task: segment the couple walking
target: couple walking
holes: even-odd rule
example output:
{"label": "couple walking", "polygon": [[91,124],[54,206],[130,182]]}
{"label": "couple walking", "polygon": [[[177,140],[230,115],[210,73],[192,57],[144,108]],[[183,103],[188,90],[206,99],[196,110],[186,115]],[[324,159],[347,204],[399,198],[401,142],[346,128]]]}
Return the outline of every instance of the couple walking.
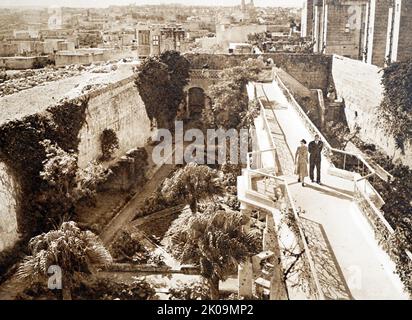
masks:
{"label": "couple walking", "polygon": [[301,144],[297,149],[295,156],[296,173],[299,177],[298,182],[302,182],[302,186],[305,186],[304,182],[304,178],[308,175],[308,152],[309,154],[309,173],[311,181],[314,182],[314,170],[316,166],[316,182],[320,185],[320,176],[321,156],[321,152],[323,147],[323,143],[320,139],[319,135],[315,135],[315,140],[309,143],[308,148],[306,145],[306,140],[302,139]]}

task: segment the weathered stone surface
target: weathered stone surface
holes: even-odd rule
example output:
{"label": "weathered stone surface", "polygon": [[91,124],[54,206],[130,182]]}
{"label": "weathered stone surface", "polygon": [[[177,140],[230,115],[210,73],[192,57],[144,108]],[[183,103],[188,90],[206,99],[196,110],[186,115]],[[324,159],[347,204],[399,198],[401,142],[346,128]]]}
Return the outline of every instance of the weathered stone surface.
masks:
{"label": "weathered stone surface", "polygon": [[[268,53],[262,55],[264,59],[272,59],[275,65],[283,69],[297,80],[310,89],[320,89],[325,90],[328,88],[331,63],[332,59],[331,56],[312,54],[303,54],[279,52],[280,53]],[[256,56],[244,54],[240,55],[216,54],[186,54],[185,57],[190,61],[192,69],[202,69],[205,64],[211,69],[222,69],[237,66],[243,61],[252,58],[256,58]]]}
{"label": "weathered stone surface", "polygon": [[18,239],[19,235],[17,230],[17,226],[16,209],[17,203],[16,196],[17,198],[16,190],[17,186],[12,175],[11,174],[5,164],[0,162],[0,252],[10,246],[14,244]]}

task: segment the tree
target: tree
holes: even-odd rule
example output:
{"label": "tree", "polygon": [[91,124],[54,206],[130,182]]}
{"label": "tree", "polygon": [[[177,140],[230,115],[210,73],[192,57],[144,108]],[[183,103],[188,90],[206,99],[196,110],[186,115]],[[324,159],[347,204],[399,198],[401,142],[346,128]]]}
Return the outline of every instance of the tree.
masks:
{"label": "tree", "polygon": [[242,62],[240,66],[224,69],[221,74],[222,80],[210,87],[210,97],[212,101],[212,106],[203,111],[202,118],[206,128],[240,129],[245,125],[246,119],[249,115],[249,100],[246,89],[247,83],[251,81],[257,81],[259,77],[260,72],[264,66],[263,62],[257,59],[249,59]]}
{"label": "tree", "polygon": [[220,210],[215,211],[212,204],[211,209],[207,209],[202,213],[181,215],[172,225],[166,234],[166,241],[169,252],[181,263],[192,264],[199,266],[200,270],[200,274],[208,284],[211,298],[215,300],[219,298],[219,281],[223,281],[236,272],[238,264],[242,263],[249,257],[258,253],[259,249],[259,241],[253,233],[247,233],[243,231],[244,218],[239,212]]}
{"label": "tree", "polygon": [[31,239],[28,245],[31,255],[26,257],[18,269],[17,274],[18,278],[27,281],[31,285],[38,283],[45,283],[49,277],[48,272],[50,266],[55,265],[59,266],[62,271],[62,287],[64,299],[71,299],[71,291],[74,286],[80,282],[81,278],[90,275],[94,270],[94,265],[108,264],[112,262],[112,258],[110,254],[96,235],[89,231],[83,231],[78,228],[75,222],[70,221],[62,224],[58,230],[53,230],[35,237]]}
{"label": "tree", "polygon": [[148,116],[151,121],[156,120],[158,128],[173,128],[173,124],[180,104],[184,96],[183,90],[189,79],[190,64],[187,59],[180,55],[180,53],[175,51],[166,51],[158,57],[150,57],[144,60],[137,69],[135,83],[139,91],[139,93],[145,105]]}
{"label": "tree", "polygon": [[223,189],[217,171],[211,169],[205,165],[199,165],[195,163],[189,163],[183,168],[176,171],[172,177],[165,180],[161,192],[166,200],[174,199],[178,196],[182,202],[189,204],[193,213],[197,212],[198,202],[201,200],[205,200],[211,198],[215,195],[223,194]]}
{"label": "tree", "polygon": [[45,147],[46,155],[46,159],[43,163],[43,168],[39,175],[46,183],[42,196],[36,199],[36,204],[47,212],[47,221],[38,229],[43,230],[60,225],[63,220],[68,220],[75,214],[75,205],[81,201],[86,204],[91,205],[95,205],[96,197],[96,190],[97,186],[105,181],[112,172],[96,162],[91,162],[85,169],[78,169],[77,156],[74,152],[67,152],[49,140],[45,140],[40,143]]}
{"label": "tree", "polygon": [[77,166],[77,155],[73,152],[67,152],[49,140],[45,140],[39,143],[44,146],[46,154],[46,158],[43,162],[43,168],[39,175],[44,181],[42,186],[44,190],[41,195],[35,199],[35,206],[41,208],[46,216],[41,219],[36,219],[34,222],[38,224],[36,229],[41,230],[48,230],[58,225],[66,218],[70,218],[75,213],[75,200],[73,192],[77,184],[76,178]]}

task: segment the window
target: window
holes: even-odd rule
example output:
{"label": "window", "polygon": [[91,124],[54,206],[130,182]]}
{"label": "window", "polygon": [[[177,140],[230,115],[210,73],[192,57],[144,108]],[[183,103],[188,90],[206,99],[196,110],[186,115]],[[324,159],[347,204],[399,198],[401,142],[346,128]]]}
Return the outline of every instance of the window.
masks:
{"label": "window", "polygon": [[142,45],[147,45],[151,44],[148,42],[150,41],[149,38],[149,33],[147,32],[139,32],[139,44]]}
{"label": "window", "polygon": [[153,38],[153,44],[154,46],[158,46],[159,44],[159,36],[158,35],[154,35]]}

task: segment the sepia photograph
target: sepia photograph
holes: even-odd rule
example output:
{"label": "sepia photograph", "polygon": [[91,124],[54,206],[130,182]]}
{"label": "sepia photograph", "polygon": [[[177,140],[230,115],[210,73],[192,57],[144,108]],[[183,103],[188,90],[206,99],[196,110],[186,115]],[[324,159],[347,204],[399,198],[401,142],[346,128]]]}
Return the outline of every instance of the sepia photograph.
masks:
{"label": "sepia photograph", "polygon": [[148,306],[157,320],[168,314],[176,319],[200,316],[246,316],[258,318],[258,309],[287,300],[286,309],[295,301],[340,300],[412,300],[412,0],[35,0],[0,0],[0,300],[134,300],[142,309]]}

